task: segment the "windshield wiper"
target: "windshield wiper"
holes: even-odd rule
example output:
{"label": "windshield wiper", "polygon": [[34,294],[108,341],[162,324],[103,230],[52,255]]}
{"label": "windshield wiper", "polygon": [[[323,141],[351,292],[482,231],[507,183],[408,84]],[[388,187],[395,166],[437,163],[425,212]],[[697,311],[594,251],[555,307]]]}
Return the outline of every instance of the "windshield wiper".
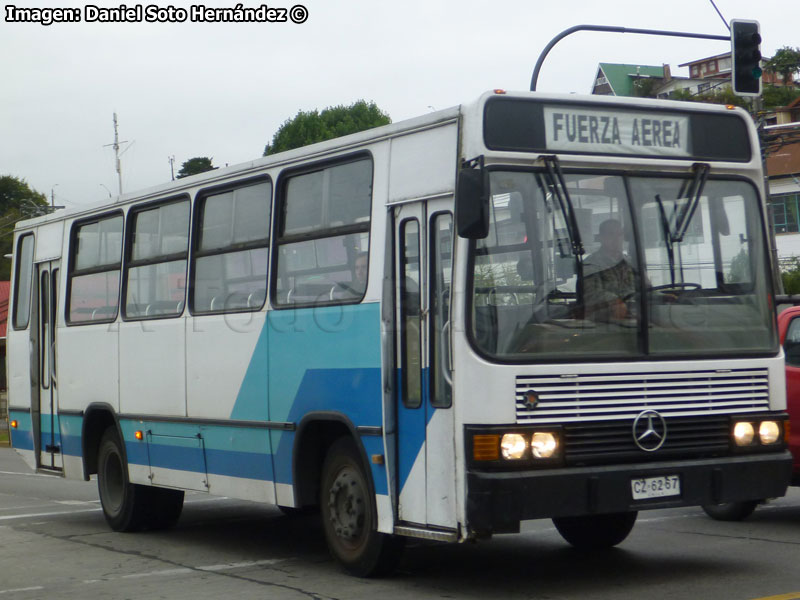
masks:
{"label": "windshield wiper", "polygon": [[676,217],[675,225],[675,229],[671,234],[671,240],[678,243],[682,242],[698,204],[708,177],[710,166],[705,163],[693,163],[692,170],[694,174],[691,181],[685,180],[677,199],[686,197],[687,201],[680,209]]}
{"label": "windshield wiper", "polygon": [[554,155],[542,157],[547,171],[548,181],[557,200],[565,221],[571,244],[572,252],[576,257],[580,257],[585,253],[575,215],[575,212],[565,183],[558,158]]}
{"label": "windshield wiper", "polygon": [[[675,271],[674,244],[683,242],[684,237],[701,198],[704,187],[708,177],[710,166],[705,163],[696,163],[692,165],[693,176],[692,180],[684,180],[676,200],[676,206],[672,213],[675,217],[674,231],[670,225],[663,202],[659,194],[656,194],[655,199],[658,204],[660,220],[665,241],[667,245],[671,282],[675,286]],[[682,198],[688,199],[678,210],[677,203]]]}
{"label": "windshield wiper", "polygon": [[663,235],[667,245],[671,281],[671,283],[674,287],[675,281],[674,254],[673,237],[662,199],[659,194],[656,194],[655,199],[658,204],[660,219]]}

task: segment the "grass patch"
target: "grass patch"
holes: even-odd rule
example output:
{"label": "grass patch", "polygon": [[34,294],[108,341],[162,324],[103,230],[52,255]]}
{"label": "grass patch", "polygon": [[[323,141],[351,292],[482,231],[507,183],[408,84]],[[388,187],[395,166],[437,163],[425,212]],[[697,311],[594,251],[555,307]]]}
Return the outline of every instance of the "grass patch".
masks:
{"label": "grass patch", "polygon": [[4,445],[7,446],[10,444],[9,439],[9,432],[6,430],[0,430],[0,445]]}

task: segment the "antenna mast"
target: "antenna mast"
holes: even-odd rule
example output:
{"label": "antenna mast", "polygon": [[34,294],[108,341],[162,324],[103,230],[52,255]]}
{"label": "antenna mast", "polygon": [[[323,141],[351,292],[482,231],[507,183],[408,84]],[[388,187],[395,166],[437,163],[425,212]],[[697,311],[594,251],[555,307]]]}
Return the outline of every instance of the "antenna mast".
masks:
{"label": "antenna mast", "polygon": [[103,146],[105,147],[112,146],[115,152],[115,165],[118,176],[119,195],[121,196],[123,192],[122,187],[121,165],[120,156],[120,144],[125,144],[127,141],[120,142],[118,138],[118,126],[117,113],[113,112],[114,136],[114,142],[115,143]]}

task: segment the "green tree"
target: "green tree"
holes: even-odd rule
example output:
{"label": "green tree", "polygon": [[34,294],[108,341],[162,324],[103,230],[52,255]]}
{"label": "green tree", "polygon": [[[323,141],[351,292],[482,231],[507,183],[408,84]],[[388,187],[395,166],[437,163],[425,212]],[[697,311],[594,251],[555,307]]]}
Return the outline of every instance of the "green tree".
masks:
{"label": "green tree", "polygon": [[749,110],[751,106],[750,100],[734,94],[732,89],[728,87],[722,88],[700,93],[692,93],[686,90],[676,90],[670,97],[670,99],[686,101],[731,105],[739,106]]}
{"label": "green tree", "polygon": [[793,82],[793,77],[800,69],[800,48],[793,48],[786,46],[776,51],[775,55],[764,62],[764,68],[766,71],[779,74],[782,78],[784,85],[789,85]]}
{"label": "green tree", "polygon": [[179,179],[216,169],[212,163],[213,158],[205,157],[196,157],[188,160],[183,163],[177,177]]}
{"label": "green tree", "polygon": [[320,112],[316,110],[307,112],[299,111],[295,117],[284,122],[273,136],[271,143],[267,144],[264,151],[265,156],[319,142],[391,123],[390,117],[379,109],[375,103],[359,100],[349,106],[340,105],[326,108]]}
{"label": "green tree", "polygon": [[762,98],[765,109],[772,109],[789,105],[793,101],[800,96],[800,89],[789,86],[776,86],[768,85],[763,87]]}
{"label": "green tree", "polygon": [[665,83],[663,79],[655,77],[644,78],[636,79],[633,83],[633,93],[635,97],[654,98],[656,97],[656,89]]}
{"label": "green tree", "polygon": [[[0,176],[0,255],[4,256],[12,252],[13,236],[14,227],[17,221],[45,214],[51,209],[45,195],[30,188],[24,180],[8,175]],[[9,280],[11,271],[11,261],[3,258],[0,262],[0,280]]]}

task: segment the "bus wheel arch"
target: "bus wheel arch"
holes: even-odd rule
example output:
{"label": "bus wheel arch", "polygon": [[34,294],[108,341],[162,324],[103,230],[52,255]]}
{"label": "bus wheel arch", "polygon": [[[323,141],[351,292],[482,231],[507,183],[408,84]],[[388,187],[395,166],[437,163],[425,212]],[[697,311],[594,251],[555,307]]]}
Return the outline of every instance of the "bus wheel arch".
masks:
{"label": "bus wheel arch", "polygon": [[308,413],[298,425],[295,435],[292,454],[292,467],[296,508],[300,509],[318,505],[323,463],[330,448],[340,438],[349,437],[358,448],[356,429],[347,418],[337,413]]}
{"label": "bus wheel arch", "polygon": [[115,411],[110,405],[103,403],[93,403],[88,406],[84,414],[82,429],[82,450],[84,470],[84,479],[88,481],[91,475],[98,473],[98,458],[101,440],[106,430],[110,428],[115,428],[120,439],[122,439],[121,431]]}
{"label": "bus wheel arch", "polygon": [[102,510],[106,521],[115,532],[131,532],[146,529],[158,530],[172,527],[177,521],[182,511],[185,491],[131,483],[129,475],[129,464],[126,456],[124,438],[120,435],[118,427],[110,426],[103,431],[97,452],[97,481]]}

